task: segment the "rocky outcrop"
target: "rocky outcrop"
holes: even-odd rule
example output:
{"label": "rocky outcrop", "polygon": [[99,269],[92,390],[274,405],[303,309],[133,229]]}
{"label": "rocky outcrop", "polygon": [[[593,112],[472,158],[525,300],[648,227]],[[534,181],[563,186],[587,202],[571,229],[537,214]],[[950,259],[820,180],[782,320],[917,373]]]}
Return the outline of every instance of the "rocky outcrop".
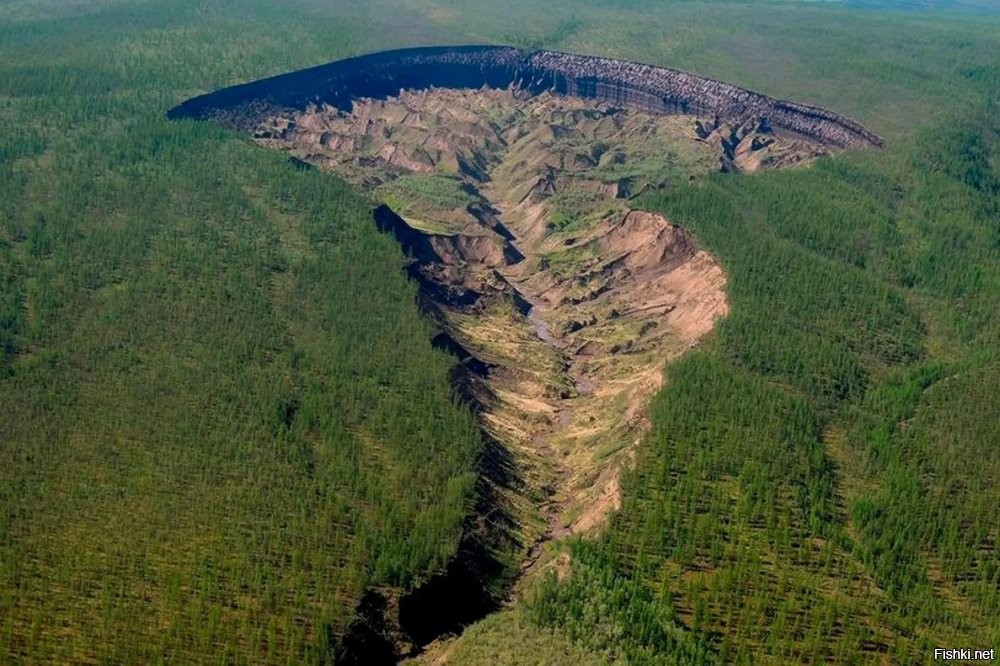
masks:
{"label": "rocky outcrop", "polygon": [[696,122],[696,134],[705,142],[720,150],[721,171],[744,171],[751,172],[766,168],[782,168],[808,162],[826,152],[823,146],[814,140],[792,137],[784,137],[779,141],[773,132],[769,120],[752,117],[743,121],[723,124],[717,119],[712,123]]}
{"label": "rocky outcrop", "polygon": [[614,59],[544,51],[530,52],[511,47],[464,46],[403,49],[361,56],[229,88],[190,99],[168,112],[170,118],[210,119],[245,130],[253,130],[262,120],[314,105],[328,105],[346,112],[357,98],[386,99],[405,89],[450,88],[515,88],[535,93],[550,92],[637,108],[653,114],[689,114],[715,118],[715,124],[757,120],[777,130],[796,134],[836,147],[881,147],[883,139],[842,115],[820,108],[777,99],[736,86],[672,69]]}
{"label": "rocky outcrop", "polygon": [[515,265],[524,259],[523,255],[506,239],[498,235],[454,234],[450,235],[426,233],[415,229],[386,205],[380,205],[373,211],[373,217],[379,230],[393,235],[412,260],[408,267],[409,275],[421,284],[424,295],[439,305],[454,308],[481,308],[501,297],[510,300],[520,309],[526,311],[528,307],[508,281],[497,269]]}

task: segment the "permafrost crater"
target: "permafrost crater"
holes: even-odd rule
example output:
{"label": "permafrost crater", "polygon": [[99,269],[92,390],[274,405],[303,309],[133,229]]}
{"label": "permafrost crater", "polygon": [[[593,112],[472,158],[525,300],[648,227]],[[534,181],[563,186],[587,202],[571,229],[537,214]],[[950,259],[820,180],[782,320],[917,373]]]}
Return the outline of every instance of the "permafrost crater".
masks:
{"label": "permafrost crater", "polygon": [[340,644],[339,662],[373,663],[415,653],[438,636],[452,633],[499,605],[495,582],[505,576],[495,553],[521,549],[524,572],[544,565],[544,542],[596,529],[619,504],[619,477],[643,431],[645,405],[662,382],[662,365],[698,343],[728,311],[723,270],[689,233],[659,215],[630,209],[629,201],[642,193],[715,170],[744,171],[800,165],[841,148],[879,148],[884,141],[857,123],[827,110],[780,100],[681,71],[609,59],[505,47],[469,46],[408,49],[367,55],[222,90],[188,100],[168,113],[170,117],[209,120],[247,131],[261,144],[290,152],[295,161],[329,169],[383,201],[372,213],[378,229],[393,234],[410,257],[409,273],[420,285],[424,304],[441,328],[433,343],[457,356],[454,385],[476,410],[489,442],[482,464],[479,504],[459,553],[447,569],[402,599],[369,592]]}

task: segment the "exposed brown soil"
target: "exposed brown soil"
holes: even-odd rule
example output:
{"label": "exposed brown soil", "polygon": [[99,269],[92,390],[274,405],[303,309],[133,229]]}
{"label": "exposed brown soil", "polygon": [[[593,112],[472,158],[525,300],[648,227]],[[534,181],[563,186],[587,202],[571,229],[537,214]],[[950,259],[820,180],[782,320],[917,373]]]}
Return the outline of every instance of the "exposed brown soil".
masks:
{"label": "exposed brown soil", "polygon": [[351,113],[317,107],[265,120],[255,131],[256,139],[367,187],[394,205],[377,211],[381,228],[392,231],[415,259],[412,272],[424,285],[455,350],[481,370],[465,383],[478,402],[483,429],[518,455],[532,488],[540,488],[540,523],[526,529],[536,543],[524,566],[531,566],[545,540],[597,529],[620,502],[618,475],[645,426],[644,407],[662,382],[662,365],[698,342],[727,311],[724,272],[688,233],[658,215],[629,209],[628,196],[715,169],[756,168],[807,160],[826,151],[819,144],[795,137],[777,137],[757,122],[732,127],[687,116],[665,117],[546,94],[531,96],[511,90],[431,90],[381,100],[357,100]]}

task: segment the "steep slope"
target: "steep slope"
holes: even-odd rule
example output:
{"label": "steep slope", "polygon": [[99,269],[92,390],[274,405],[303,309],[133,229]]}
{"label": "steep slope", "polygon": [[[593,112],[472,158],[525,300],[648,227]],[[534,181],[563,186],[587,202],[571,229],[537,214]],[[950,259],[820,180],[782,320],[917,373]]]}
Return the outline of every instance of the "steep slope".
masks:
{"label": "steep slope", "polygon": [[466,89],[515,87],[535,94],[546,91],[637,108],[655,114],[691,113],[741,122],[755,116],[767,118],[774,127],[840,147],[881,147],[882,139],[846,117],[825,109],[776,99],[735,86],[677,70],[619,60],[546,51],[529,52],[511,47],[483,46],[413,48],[369,54],[226,89],[188,100],[170,111],[170,116],[211,119],[247,129],[272,116],[302,108],[314,102],[349,111],[355,99],[366,97],[380,99],[397,94],[400,90],[439,87]]}

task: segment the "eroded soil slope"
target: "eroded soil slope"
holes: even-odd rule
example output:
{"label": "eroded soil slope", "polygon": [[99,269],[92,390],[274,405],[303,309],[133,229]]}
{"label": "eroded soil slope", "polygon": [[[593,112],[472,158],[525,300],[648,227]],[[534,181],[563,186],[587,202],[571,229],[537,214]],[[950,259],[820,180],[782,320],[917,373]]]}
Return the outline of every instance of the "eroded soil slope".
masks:
{"label": "eroded soil slope", "polygon": [[[723,166],[756,168],[769,162],[808,159],[823,150],[804,140],[781,140],[756,128],[706,127],[690,117],[662,117],[548,95],[529,96],[510,90],[407,92],[385,101],[360,100],[349,115],[326,107],[270,119],[254,132],[260,142],[292,151],[297,157],[332,170],[371,189],[392,207],[377,211],[381,227],[393,231],[416,260],[413,270],[436,305],[451,348],[467,358],[467,388],[482,406],[481,419],[488,433],[522,456],[542,504],[543,521],[532,529],[534,539],[593,529],[618,502],[618,471],[641,427],[643,407],[660,384],[663,363],[698,341],[726,311],[723,272],[686,232],[657,215],[629,210],[629,196]],[[729,151],[723,144],[734,141],[736,147],[756,141],[758,146]]]}
{"label": "eroded soil slope", "polygon": [[362,185],[388,204],[375,212],[380,227],[395,234],[414,259],[412,274],[421,281],[445,332],[437,341],[464,359],[463,388],[479,404],[482,423],[488,433],[520,456],[534,494],[509,500],[537,519],[526,524],[527,541],[536,543],[529,567],[544,540],[596,528],[619,502],[618,475],[643,427],[643,408],[662,381],[663,363],[697,343],[727,311],[724,272],[687,232],[658,215],[631,210],[628,201],[640,193],[715,170],[749,170],[806,163],[827,149],[802,137],[775,135],[764,121],[752,120],[733,125],[691,116],[657,116],[591,101],[505,90],[430,90],[409,92],[384,100],[358,99],[349,114],[324,105],[268,118],[253,131],[257,140]]}

